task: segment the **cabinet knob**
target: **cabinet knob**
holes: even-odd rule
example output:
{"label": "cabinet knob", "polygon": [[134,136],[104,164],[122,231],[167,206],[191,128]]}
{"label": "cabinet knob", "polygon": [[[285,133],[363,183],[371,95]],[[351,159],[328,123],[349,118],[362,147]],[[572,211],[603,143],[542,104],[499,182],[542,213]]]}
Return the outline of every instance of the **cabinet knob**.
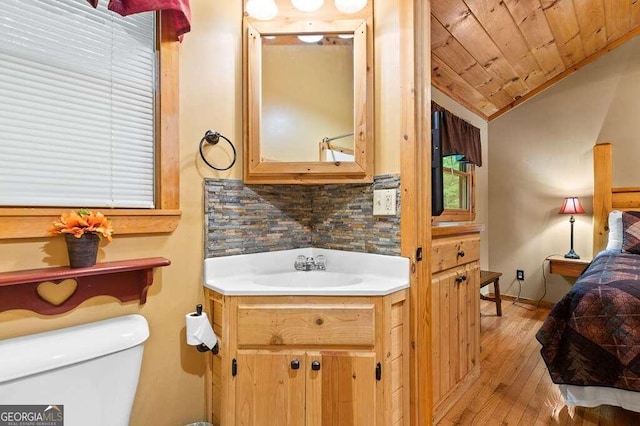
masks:
{"label": "cabinet knob", "polygon": [[455,281],[457,281],[455,282],[459,284],[461,283],[467,279],[466,275],[462,275],[457,277],[456,277]]}
{"label": "cabinet knob", "polygon": [[299,360],[295,359],[291,361],[290,365],[292,370],[296,370],[300,368],[300,365]]}
{"label": "cabinet knob", "polygon": [[313,371],[319,371],[321,366],[320,362],[316,360],[312,362],[311,367]]}
{"label": "cabinet knob", "polygon": [[460,250],[457,254],[457,256],[462,258],[463,257],[465,256],[465,252],[461,250],[461,252]]}

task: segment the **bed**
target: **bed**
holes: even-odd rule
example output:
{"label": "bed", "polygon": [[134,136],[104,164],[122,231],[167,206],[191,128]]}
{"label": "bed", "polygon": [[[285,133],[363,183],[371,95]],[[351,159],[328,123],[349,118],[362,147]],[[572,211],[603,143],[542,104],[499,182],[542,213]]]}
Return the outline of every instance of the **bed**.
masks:
{"label": "bed", "polygon": [[[558,384],[566,404],[587,407],[593,407],[605,404],[640,412],[640,254],[623,252],[620,248],[624,243],[629,247],[634,241],[634,221],[640,210],[640,187],[630,188],[612,188],[612,144],[599,144],[594,147],[594,251],[597,255],[566,296],[555,305],[536,336],[542,346],[541,353],[554,383]],[[636,252],[636,248],[632,246],[631,251]]]}

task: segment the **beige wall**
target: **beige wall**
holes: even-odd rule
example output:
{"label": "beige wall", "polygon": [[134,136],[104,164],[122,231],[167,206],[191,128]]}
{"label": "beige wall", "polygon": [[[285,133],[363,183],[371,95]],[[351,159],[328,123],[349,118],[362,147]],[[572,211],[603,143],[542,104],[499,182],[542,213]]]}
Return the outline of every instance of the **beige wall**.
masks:
{"label": "beige wall", "polygon": [[[43,331],[137,312],[146,317],[150,325],[150,337],[145,346],[142,371],[131,420],[131,425],[180,425],[204,419],[203,355],[184,344],[184,313],[194,310],[197,302],[202,302],[203,217],[202,177],[217,175],[205,167],[197,156],[198,142],[207,129],[217,130],[231,139],[237,146],[241,146],[241,2],[213,2],[205,0],[192,0],[193,31],[185,36],[181,49],[181,124],[180,153],[182,221],[172,235],[136,237],[115,236],[113,242],[103,247],[100,254],[101,261],[163,256],[171,260],[172,265],[156,271],[154,283],[150,289],[146,305],[140,307],[134,302],[122,304],[107,296],[89,300],[69,313],[47,317],[24,311],[11,311],[0,313],[0,339]],[[61,238],[0,242],[0,272],[66,264],[65,246]],[[212,162],[223,165],[229,160],[214,148],[210,153]],[[231,172],[223,173],[217,176],[240,178],[242,172],[236,168]]]}
{"label": "beige wall", "polygon": [[488,224],[489,218],[488,195],[488,177],[489,169],[488,140],[488,124],[484,119],[462,106],[434,87],[431,87],[432,100],[449,111],[480,129],[480,133],[482,148],[482,157],[483,167],[476,167],[476,222],[484,224],[484,229],[481,233],[481,253],[480,261],[482,269],[487,269],[489,264],[489,236],[490,232]]}
{"label": "beige wall", "polygon": [[[525,269],[525,278],[522,288],[521,296],[532,299],[542,298],[544,291],[542,268],[543,260],[550,254],[565,254],[569,249],[569,217],[556,214],[565,196],[579,196],[588,214],[576,216],[575,231],[575,251],[582,256],[591,256],[592,234],[592,196],[593,192],[592,147],[597,142],[611,141],[614,145],[614,184],[620,186],[640,185],[640,169],[636,164],[640,154],[640,143],[638,139],[638,113],[640,94],[640,40],[636,38],[489,124],[489,157],[491,164],[489,171],[489,211],[491,234],[489,240],[491,269],[504,273],[502,284],[507,294],[516,295],[519,288],[514,278],[516,269]],[[569,290],[572,281],[560,276],[547,276],[547,292],[544,300],[556,301]]]}
{"label": "beige wall", "polygon": [[[172,235],[132,237],[118,236],[101,250],[99,261],[164,256],[171,260],[173,265],[156,271],[154,284],[150,289],[146,305],[140,307],[135,303],[121,304],[106,296],[89,300],[69,313],[47,317],[24,311],[11,311],[0,313],[0,339],[49,330],[132,313],[142,314],[149,320],[151,335],[145,347],[142,371],[131,420],[131,425],[180,425],[204,419],[203,355],[184,344],[184,314],[192,310],[202,299],[203,217],[203,177],[212,177],[241,179],[242,138],[241,37],[242,2],[192,0],[192,32],[186,35],[181,47],[180,140],[181,204],[183,215],[177,230]],[[394,3],[387,0],[376,0],[376,8],[385,12],[377,23],[375,73],[381,79],[376,82],[376,174],[399,172],[399,158],[400,128],[398,70],[397,17],[390,9]],[[65,247],[61,238],[0,241],[0,272],[61,265],[66,263]],[[215,172],[204,166],[197,153],[199,140],[207,129],[219,131],[235,143],[239,155],[237,165],[227,172]],[[208,148],[208,160],[219,166],[226,166],[230,160],[229,151],[224,145]]]}
{"label": "beige wall", "polygon": [[374,76],[375,120],[374,124],[375,136],[375,146],[374,175],[400,173],[400,145],[402,141],[401,114],[400,58],[399,17],[397,7],[397,0],[373,0],[375,13],[374,22]]}

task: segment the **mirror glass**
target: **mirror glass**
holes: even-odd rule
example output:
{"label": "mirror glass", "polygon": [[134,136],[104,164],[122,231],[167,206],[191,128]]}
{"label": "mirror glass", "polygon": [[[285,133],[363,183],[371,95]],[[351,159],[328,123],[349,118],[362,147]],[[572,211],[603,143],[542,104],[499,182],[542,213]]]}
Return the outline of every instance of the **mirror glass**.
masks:
{"label": "mirror glass", "polygon": [[262,54],[262,76],[261,99],[262,103],[261,140],[261,162],[300,162],[333,161],[354,162],[354,34],[342,34],[320,35],[310,34],[299,36],[294,34],[266,35],[261,36]]}
{"label": "mirror glass", "polygon": [[370,182],[373,178],[373,117],[371,61],[373,56],[367,44],[367,22],[361,19],[351,20],[310,21],[303,20],[246,22],[245,105],[245,128],[244,181],[252,183],[301,183]]}

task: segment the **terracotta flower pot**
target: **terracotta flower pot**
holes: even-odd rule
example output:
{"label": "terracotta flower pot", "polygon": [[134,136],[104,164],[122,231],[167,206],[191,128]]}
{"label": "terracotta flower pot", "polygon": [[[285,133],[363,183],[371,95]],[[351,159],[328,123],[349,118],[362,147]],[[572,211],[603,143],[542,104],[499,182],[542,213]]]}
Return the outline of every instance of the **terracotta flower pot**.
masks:
{"label": "terracotta flower pot", "polygon": [[85,233],[79,239],[70,234],[65,234],[65,238],[68,250],[69,264],[70,268],[80,268],[92,266],[96,264],[97,255],[100,239],[98,235],[93,233]]}

